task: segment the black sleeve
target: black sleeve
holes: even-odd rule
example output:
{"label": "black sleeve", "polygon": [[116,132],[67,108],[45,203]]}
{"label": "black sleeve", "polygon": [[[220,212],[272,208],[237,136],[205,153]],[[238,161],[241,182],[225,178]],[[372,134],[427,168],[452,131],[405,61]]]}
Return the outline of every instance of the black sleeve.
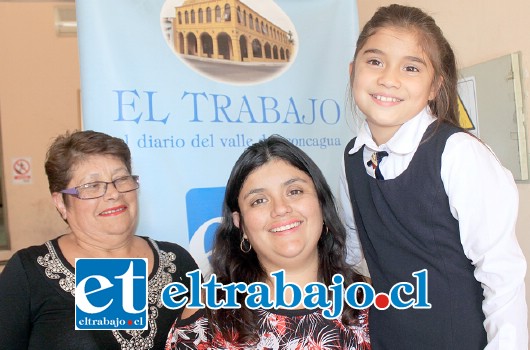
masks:
{"label": "black sleeve", "polygon": [[0,348],[5,349],[27,349],[31,330],[30,294],[27,276],[19,254],[15,254],[9,261],[0,275]]}
{"label": "black sleeve", "polygon": [[[175,252],[177,257],[175,263],[177,267],[177,271],[181,271],[182,280],[189,290],[190,288],[190,281],[186,274],[187,273],[199,269],[199,268],[195,260],[187,250],[180,246],[177,247],[180,252]],[[201,270],[201,275],[203,273]]]}

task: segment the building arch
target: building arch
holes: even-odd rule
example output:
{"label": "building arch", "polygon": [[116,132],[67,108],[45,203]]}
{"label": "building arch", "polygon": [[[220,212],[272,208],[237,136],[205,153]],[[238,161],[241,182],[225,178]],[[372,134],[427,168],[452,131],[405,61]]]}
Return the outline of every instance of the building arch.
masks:
{"label": "building arch", "polygon": [[214,54],[213,38],[212,38],[210,34],[209,34],[205,32],[200,35],[201,51],[201,56],[204,57],[212,58]]}
{"label": "building arch", "polygon": [[186,37],[187,41],[187,52],[185,52],[189,55],[193,55],[196,56],[198,51],[197,48],[197,39],[195,35],[196,34],[189,32]]}
{"label": "building arch", "polygon": [[185,52],[185,46],[184,37],[183,33],[178,33],[178,47],[177,49],[180,54],[184,54]]}
{"label": "building arch", "polygon": [[247,36],[241,35],[239,38],[239,44],[241,56],[241,61],[245,61],[245,59],[248,59],[248,41],[246,37]]}
{"label": "building arch", "polygon": [[261,42],[257,39],[254,39],[252,42],[252,49],[253,57],[256,58],[261,58],[263,57],[262,48]]}
{"label": "building arch", "polygon": [[168,40],[173,40],[172,48],[182,54],[201,57],[213,60],[227,60],[243,62],[274,62],[283,63],[290,60],[295,46],[291,31],[283,29],[274,24],[271,20],[257,12],[240,0],[184,0],[182,6],[175,7],[176,11],[176,17],[174,21],[173,34]]}
{"label": "building arch", "polygon": [[233,50],[232,43],[231,39],[229,35],[223,32],[220,32],[217,37],[217,42],[219,58],[220,57],[224,58],[222,59],[230,60],[233,55]]}
{"label": "building arch", "polygon": [[271,45],[267,42],[266,44],[265,42],[264,48],[265,58],[270,59],[272,59],[272,54]]}

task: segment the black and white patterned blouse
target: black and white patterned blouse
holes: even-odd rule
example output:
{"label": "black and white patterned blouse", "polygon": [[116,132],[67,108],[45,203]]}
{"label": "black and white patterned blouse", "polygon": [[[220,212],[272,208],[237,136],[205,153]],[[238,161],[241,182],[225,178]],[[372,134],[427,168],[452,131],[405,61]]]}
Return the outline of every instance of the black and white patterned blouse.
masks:
{"label": "black and white patterned blouse", "polygon": [[47,242],[43,245],[26,248],[14,254],[5,267],[0,277],[0,349],[129,349],[133,350],[152,349],[163,349],[169,329],[182,310],[171,310],[164,307],[161,301],[160,294],[163,287],[172,282],[181,282],[189,288],[189,280],[185,273],[198,268],[193,258],[185,249],[174,243],[155,241],[142,236],[147,241],[153,251],[154,259],[153,269],[148,280],[148,313],[149,317],[147,330],[118,331],[103,331],[75,330],[75,270],[62,254],[58,244],[58,238]]}

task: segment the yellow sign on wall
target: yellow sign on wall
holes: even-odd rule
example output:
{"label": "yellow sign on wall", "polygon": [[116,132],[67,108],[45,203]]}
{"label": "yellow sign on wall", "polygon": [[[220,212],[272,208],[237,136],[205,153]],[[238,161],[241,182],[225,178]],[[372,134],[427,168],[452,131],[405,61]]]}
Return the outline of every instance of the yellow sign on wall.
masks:
{"label": "yellow sign on wall", "polygon": [[460,96],[458,96],[458,101],[459,119],[459,123],[461,127],[467,130],[475,130],[475,127],[463,102]]}

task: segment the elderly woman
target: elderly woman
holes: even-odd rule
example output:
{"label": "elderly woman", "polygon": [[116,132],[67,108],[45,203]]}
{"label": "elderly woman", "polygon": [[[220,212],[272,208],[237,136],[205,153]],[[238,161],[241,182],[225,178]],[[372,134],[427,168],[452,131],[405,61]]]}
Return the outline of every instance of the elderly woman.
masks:
{"label": "elderly woman", "polygon": [[[58,136],[48,150],[45,167],[53,200],[58,211],[69,227],[69,232],[39,246],[30,247],[19,251],[10,259],[0,277],[0,349],[163,349],[171,325],[182,310],[170,310],[164,307],[160,299],[160,292],[165,285],[174,281],[188,283],[186,272],[196,269],[197,265],[188,252],[177,244],[156,241],[135,234],[138,215],[138,198],[139,178],[131,173],[131,156],[129,148],[123,140],[96,131],[80,131]],[[75,258],[146,258],[148,274],[148,317],[146,330],[111,331],[107,330],[75,330],[74,312],[75,308]]]}
{"label": "elderly woman", "polygon": [[[233,168],[226,187],[222,213],[223,219],[216,233],[212,257],[212,270],[217,278],[217,282],[226,285],[236,282],[252,283],[261,282],[274,289],[275,280],[270,273],[283,269],[285,273],[285,284],[292,283],[301,287],[316,282],[329,286],[333,284],[332,277],[336,274],[342,274],[345,286],[364,280],[346,262],[346,233],[337,213],[333,196],[330,189],[317,165],[301,150],[280,136],[272,136],[249,147],[239,158]],[[370,349],[367,312],[345,306],[344,311],[334,319],[325,318],[321,309],[306,309],[302,304],[292,309],[250,309],[243,300],[249,294],[242,293],[238,301],[243,307],[235,309],[201,309],[197,311],[187,307],[181,318],[177,319],[169,334],[166,349],[310,349],[350,349],[363,350]],[[286,294],[287,303],[295,303],[293,295]],[[218,300],[224,296],[218,293]]]}

